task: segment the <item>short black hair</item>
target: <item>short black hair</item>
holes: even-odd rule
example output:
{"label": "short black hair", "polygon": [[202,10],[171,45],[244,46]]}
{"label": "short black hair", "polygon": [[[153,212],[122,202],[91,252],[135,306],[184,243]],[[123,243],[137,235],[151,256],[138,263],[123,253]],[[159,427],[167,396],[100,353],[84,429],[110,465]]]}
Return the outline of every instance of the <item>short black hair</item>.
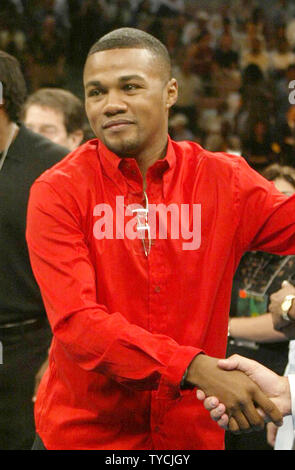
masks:
{"label": "short black hair", "polygon": [[25,80],[19,63],[17,59],[11,55],[5,52],[0,50],[0,81],[2,85],[3,95],[3,103],[1,102],[10,121],[17,122],[19,119],[21,108],[25,100],[27,92]]}
{"label": "short black hair", "polygon": [[51,108],[61,113],[64,117],[64,122],[67,133],[70,134],[75,131],[84,128],[86,119],[83,104],[81,100],[71,92],[67,90],[59,88],[41,88],[30,95],[25,102],[22,111],[21,116],[24,120],[27,111],[30,106],[35,105]]}
{"label": "short black hair", "polygon": [[171,60],[167,48],[160,40],[148,33],[139,29],[126,27],[114,30],[101,37],[89,50],[88,57],[97,52],[114,49],[128,48],[148,49],[154,56],[158,58],[167,78],[171,79]]}

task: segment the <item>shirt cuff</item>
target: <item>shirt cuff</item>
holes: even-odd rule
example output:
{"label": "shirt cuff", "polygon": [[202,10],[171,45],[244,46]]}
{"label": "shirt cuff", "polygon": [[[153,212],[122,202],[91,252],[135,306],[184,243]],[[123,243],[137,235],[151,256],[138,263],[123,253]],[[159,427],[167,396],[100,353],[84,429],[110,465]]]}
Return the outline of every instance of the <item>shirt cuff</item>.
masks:
{"label": "shirt cuff", "polygon": [[171,357],[168,365],[165,371],[162,375],[160,381],[156,397],[160,399],[164,398],[169,399],[176,399],[180,397],[187,392],[191,392],[191,390],[184,390],[182,391],[180,387],[183,376],[187,368],[194,358],[199,354],[203,352],[202,350],[193,347],[185,346],[181,346]]}
{"label": "shirt cuff", "polygon": [[290,387],[291,399],[291,407],[293,422],[293,427],[295,431],[295,374],[289,374],[288,377]]}

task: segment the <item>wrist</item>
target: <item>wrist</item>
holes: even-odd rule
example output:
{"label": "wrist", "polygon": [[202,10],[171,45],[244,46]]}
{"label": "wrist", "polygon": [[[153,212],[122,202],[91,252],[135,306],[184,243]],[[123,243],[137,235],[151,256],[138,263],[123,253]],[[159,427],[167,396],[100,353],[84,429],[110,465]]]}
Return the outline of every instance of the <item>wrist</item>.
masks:
{"label": "wrist", "polygon": [[206,355],[200,352],[193,360],[189,366],[187,370],[186,379],[187,382],[202,389],[202,385],[206,382],[206,376],[208,379],[208,367],[213,360],[217,364],[217,360]]}
{"label": "wrist", "polygon": [[295,321],[295,315],[294,311],[295,305],[295,296],[292,294],[290,294],[285,296],[282,303],[281,304],[281,315],[282,319],[286,322],[291,322]]}
{"label": "wrist", "polygon": [[238,325],[239,327],[239,322],[238,324],[239,319],[235,318],[231,318],[229,319],[228,328],[228,337],[235,339],[237,337],[236,332],[236,330],[239,330]]}
{"label": "wrist", "polygon": [[233,319],[229,318],[228,325],[228,338],[232,338],[232,320]]}

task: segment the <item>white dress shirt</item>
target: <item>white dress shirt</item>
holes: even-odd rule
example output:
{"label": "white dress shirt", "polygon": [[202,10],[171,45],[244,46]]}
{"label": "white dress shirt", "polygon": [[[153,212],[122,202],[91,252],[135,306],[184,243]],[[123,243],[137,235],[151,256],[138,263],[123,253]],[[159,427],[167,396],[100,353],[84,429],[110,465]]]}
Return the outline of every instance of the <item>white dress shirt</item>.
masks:
{"label": "white dress shirt", "polygon": [[275,443],[274,450],[292,450],[294,446],[295,442],[295,340],[291,340],[289,344],[289,354],[288,363],[285,371],[285,375],[288,376],[290,387],[291,397],[292,415],[284,416],[284,421],[282,426],[278,430]]}
{"label": "white dress shirt", "polygon": [[288,376],[290,387],[291,397],[292,411],[293,427],[293,431],[295,431],[295,374],[290,374]]}

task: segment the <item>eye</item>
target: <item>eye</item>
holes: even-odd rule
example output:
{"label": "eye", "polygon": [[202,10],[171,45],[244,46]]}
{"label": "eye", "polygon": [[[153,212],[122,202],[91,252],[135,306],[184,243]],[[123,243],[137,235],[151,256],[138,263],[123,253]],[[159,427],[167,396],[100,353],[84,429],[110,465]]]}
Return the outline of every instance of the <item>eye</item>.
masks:
{"label": "eye", "polygon": [[126,91],[133,91],[140,88],[140,86],[136,84],[128,84],[124,85],[123,89]]}
{"label": "eye", "polygon": [[87,96],[90,97],[95,96],[99,96],[103,94],[103,90],[97,89],[93,89],[89,91]]}

